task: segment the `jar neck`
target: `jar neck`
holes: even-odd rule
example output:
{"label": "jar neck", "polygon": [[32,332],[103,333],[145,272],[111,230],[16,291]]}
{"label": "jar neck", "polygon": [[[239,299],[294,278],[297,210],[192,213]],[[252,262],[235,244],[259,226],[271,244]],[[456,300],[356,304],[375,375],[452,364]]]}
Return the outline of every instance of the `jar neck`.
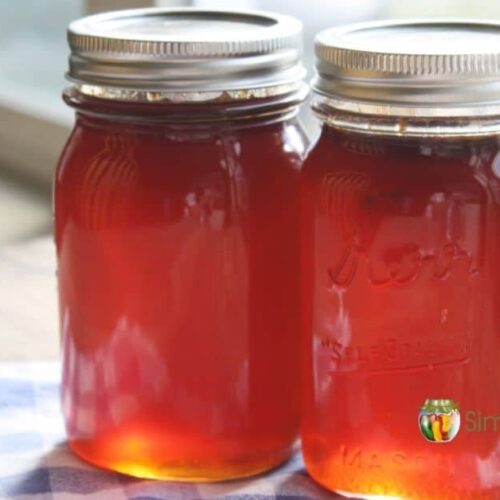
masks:
{"label": "jar neck", "polygon": [[182,128],[201,127],[240,127],[270,124],[287,120],[296,116],[300,105],[307,96],[308,88],[304,83],[287,92],[277,95],[253,96],[247,99],[224,96],[220,98],[198,101],[189,99],[167,100],[155,100],[149,103],[142,100],[126,100],[101,98],[82,93],[75,87],[68,88],[63,94],[63,98],[67,104],[77,110],[80,115],[96,118],[102,118],[109,121],[151,125],[159,124]]}
{"label": "jar neck", "polygon": [[500,134],[500,116],[494,116],[476,115],[472,107],[468,116],[446,116],[443,110],[443,116],[425,116],[425,108],[414,108],[413,117],[408,108],[404,114],[386,112],[382,107],[379,114],[371,114],[361,111],[347,111],[336,105],[336,100],[323,96],[317,95],[313,97],[312,108],[317,117],[327,126],[339,130],[367,136],[392,138],[396,137],[422,139],[422,138],[443,140],[485,138],[492,137]]}

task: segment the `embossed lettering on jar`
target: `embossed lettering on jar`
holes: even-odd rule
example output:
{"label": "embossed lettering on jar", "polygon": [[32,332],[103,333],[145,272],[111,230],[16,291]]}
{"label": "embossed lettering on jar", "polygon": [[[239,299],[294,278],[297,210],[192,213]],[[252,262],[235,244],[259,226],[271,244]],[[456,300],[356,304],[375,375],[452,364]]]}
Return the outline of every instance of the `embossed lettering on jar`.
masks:
{"label": "embossed lettering on jar", "polygon": [[500,416],[500,275],[497,256],[500,243],[500,161],[498,137],[500,130],[500,61],[498,24],[433,21],[360,25],[324,31],[316,39],[317,72],[313,109],[323,123],[320,138],[307,157],[301,176],[302,226],[303,311],[306,342],[302,439],[305,461],[311,476],[329,489],[358,498],[406,498],[431,500],[500,498],[500,432],[471,433],[464,425],[447,443],[441,417],[436,420],[436,439],[425,439],[419,428],[419,414],[424,401],[454,401],[464,416],[468,410]]}
{"label": "embossed lettering on jar", "polygon": [[58,165],[55,187],[55,212],[64,371],[62,389],[63,410],[71,449],[91,463],[135,476],[181,480],[216,480],[251,475],[270,468],[289,458],[298,428],[297,364],[298,360],[298,274],[297,183],[306,142],[295,113],[306,92],[302,79],[305,73],[300,62],[301,24],[290,17],[253,13],[155,9],[117,12],[85,18],[69,26],[71,85],[64,98],[77,112],[76,124]]}

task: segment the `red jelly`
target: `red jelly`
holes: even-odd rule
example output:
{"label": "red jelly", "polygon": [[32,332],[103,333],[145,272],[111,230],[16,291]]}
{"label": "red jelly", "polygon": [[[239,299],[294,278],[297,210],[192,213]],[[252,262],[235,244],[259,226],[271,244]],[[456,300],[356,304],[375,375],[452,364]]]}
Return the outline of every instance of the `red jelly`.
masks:
{"label": "red jelly", "polygon": [[[500,152],[498,144],[500,100],[496,78],[500,67],[470,64],[466,50],[455,66],[442,54],[442,66],[429,64],[436,49],[455,54],[457,39],[468,41],[476,51],[475,38],[500,37],[499,26],[431,22],[358,26],[326,31],[317,38],[318,72],[314,109],[324,123],[321,136],[307,158],[302,173],[303,228],[303,323],[306,342],[302,439],[305,462],[312,477],[331,490],[357,498],[403,498],[429,500],[500,499],[500,274],[497,255],[500,244]],[[440,47],[426,45],[426,38]]]}
{"label": "red jelly", "polygon": [[[191,11],[145,10],[96,16],[77,22],[69,28],[73,52],[70,76],[76,83],[64,96],[77,111],[76,125],[61,158],[56,177],[55,200],[61,323],[63,338],[63,408],[70,446],[78,455],[99,466],[141,477],[187,480],[216,480],[256,474],[287,460],[298,431],[297,367],[298,363],[298,281],[297,180],[306,139],[294,116],[304,93],[300,82],[303,72],[298,58],[300,25],[288,17]],[[226,38],[239,29],[242,42],[237,55],[225,53]],[[208,39],[202,23],[212,23],[220,29]],[[202,64],[213,70],[200,77]],[[217,49],[211,60],[202,58]],[[279,49],[273,41],[281,35]],[[98,58],[103,66],[91,64]]]}

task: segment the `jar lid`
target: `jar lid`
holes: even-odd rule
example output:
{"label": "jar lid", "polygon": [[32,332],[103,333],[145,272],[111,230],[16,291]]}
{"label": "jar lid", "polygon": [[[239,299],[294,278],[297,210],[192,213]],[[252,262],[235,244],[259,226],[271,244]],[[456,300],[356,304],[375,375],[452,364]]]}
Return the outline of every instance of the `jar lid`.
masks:
{"label": "jar lid", "polygon": [[216,95],[223,91],[244,91],[240,97],[255,97],[255,89],[274,89],[278,93],[291,85],[297,86],[305,76],[305,70],[301,62],[302,42],[302,24],[290,16],[250,11],[235,12],[181,8],[157,9],[159,8],[117,11],[85,17],[69,24],[68,39],[71,50],[68,79],[91,93],[104,97],[118,98],[135,96],[134,92],[154,91],[188,94],[203,94],[202,99],[208,94]]}
{"label": "jar lid", "polygon": [[421,408],[422,411],[435,412],[446,413],[450,413],[459,410],[458,406],[453,400],[449,399],[426,399],[424,403]]}
{"label": "jar lid", "polygon": [[365,23],[322,31],[316,38],[315,45],[317,75],[312,85],[316,93],[326,98],[327,104],[331,109],[364,114],[410,117],[452,117],[491,116],[500,114],[500,23],[486,21],[454,20],[413,20]]}

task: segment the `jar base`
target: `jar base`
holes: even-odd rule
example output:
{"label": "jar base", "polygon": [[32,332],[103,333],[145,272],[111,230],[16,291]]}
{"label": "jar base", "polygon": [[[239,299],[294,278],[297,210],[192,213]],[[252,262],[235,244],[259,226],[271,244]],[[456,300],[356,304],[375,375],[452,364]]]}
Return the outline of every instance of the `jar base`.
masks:
{"label": "jar base", "polygon": [[366,484],[365,492],[359,492],[359,488],[350,490],[339,488],[338,481],[334,478],[325,477],[308,467],[306,467],[309,474],[313,480],[327,490],[342,498],[358,500],[392,500],[411,499],[440,500],[444,499],[451,500],[489,500],[499,498],[500,490],[496,487],[492,489],[476,490],[468,490],[444,483],[439,490],[437,487],[433,493],[424,487],[416,485],[412,488],[411,483],[407,483],[403,480],[399,485],[395,482],[389,487],[383,487],[374,480],[367,482],[366,475],[361,475],[362,479]]}
{"label": "jar base", "polygon": [[336,490],[333,492],[342,497],[355,499],[356,500],[400,500],[402,497],[396,496],[379,495],[375,494],[371,495],[372,494],[364,494],[358,493],[346,492],[342,490]]}
{"label": "jar base", "polygon": [[180,465],[174,463],[157,465],[138,460],[110,460],[90,451],[92,447],[79,441],[69,441],[68,445],[73,452],[84,461],[100,468],[143,479],[151,479],[180,482],[218,482],[239,479],[254,476],[268,471],[277,467],[285,462],[291,457],[292,447],[253,458],[229,461],[224,463],[211,463],[191,465],[184,463]]}

